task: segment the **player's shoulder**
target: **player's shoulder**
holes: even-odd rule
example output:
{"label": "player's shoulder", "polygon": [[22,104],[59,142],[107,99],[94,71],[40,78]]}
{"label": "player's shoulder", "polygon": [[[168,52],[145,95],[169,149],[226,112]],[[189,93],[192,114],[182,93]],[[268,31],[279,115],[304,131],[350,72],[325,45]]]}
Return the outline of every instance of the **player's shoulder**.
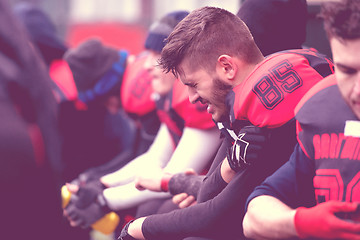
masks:
{"label": "player's shoulder", "polygon": [[[295,110],[295,114],[297,114],[300,110],[300,109],[304,108],[304,105],[310,104],[315,101],[317,100],[321,102],[323,100],[319,100],[319,98],[324,98],[326,93],[325,93],[321,95],[319,93],[323,91],[330,91],[332,86],[335,91],[336,87],[336,79],[334,74],[332,74],[320,81],[311,88],[303,97],[299,102],[296,107]],[[328,102],[327,100],[323,103]]]}
{"label": "player's shoulder", "polygon": [[294,66],[294,70],[303,71],[309,69],[313,70],[323,77],[325,77],[333,73],[334,73],[334,65],[331,59],[326,55],[319,52],[315,49],[294,49],[290,50],[287,50],[272,54],[265,59],[271,64],[273,63],[277,67],[277,62],[281,62],[286,61],[290,65]]}
{"label": "player's shoulder", "polygon": [[[252,73],[239,85],[233,89],[235,94],[233,102],[233,112],[234,118],[240,120],[244,118],[249,120],[254,124],[258,126],[267,126],[276,127],[284,124],[294,117],[294,108],[307,91],[315,85],[333,72],[332,65],[327,62],[327,59],[310,50],[291,50],[281,52],[271,55],[258,64]],[[319,60],[314,66],[315,59]]]}
{"label": "player's shoulder", "polygon": [[141,116],[146,115],[146,114],[155,110],[155,103],[151,97],[153,92],[151,86],[152,77],[148,71],[144,68],[144,64],[147,56],[146,51],[133,59],[127,66],[124,74],[120,92],[121,92],[121,97],[122,105],[125,111],[129,113]]}

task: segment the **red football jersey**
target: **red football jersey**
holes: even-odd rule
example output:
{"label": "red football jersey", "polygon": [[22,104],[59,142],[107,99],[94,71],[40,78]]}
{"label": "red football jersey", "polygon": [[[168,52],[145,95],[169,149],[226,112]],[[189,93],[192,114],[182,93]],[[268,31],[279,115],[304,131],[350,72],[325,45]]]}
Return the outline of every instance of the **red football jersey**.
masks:
{"label": "red football jersey", "polygon": [[333,64],[329,59],[318,53],[310,50],[300,49],[302,50],[293,50],[285,51],[271,55],[259,64],[246,80],[232,90],[235,92],[233,102],[233,109],[231,113],[232,121],[239,120],[249,120],[254,126],[273,128],[281,126],[294,117],[294,110],[296,106],[305,93],[314,85],[326,76],[333,73]]}
{"label": "red football jersey", "polygon": [[186,86],[181,83],[180,80],[176,80],[173,87],[171,92],[167,95],[159,99],[156,104],[157,108],[157,111],[160,121],[166,125],[170,133],[174,143],[174,146],[176,146],[180,140],[183,132],[184,127],[188,127],[202,129],[208,129],[216,126],[212,119],[211,114],[208,113],[206,109],[207,107],[200,103],[192,104],[190,103],[187,91]]}
{"label": "red football jersey", "polygon": [[151,96],[153,92],[151,85],[152,78],[148,71],[143,67],[146,60],[146,54],[142,54],[137,56],[135,60],[126,67],[120,92],[121,92],[121,97],[122,105],[124,109],[127,113],[133,114],[139,116],[143,116],[150,112],[155,110],[155,103],[152,99]]}

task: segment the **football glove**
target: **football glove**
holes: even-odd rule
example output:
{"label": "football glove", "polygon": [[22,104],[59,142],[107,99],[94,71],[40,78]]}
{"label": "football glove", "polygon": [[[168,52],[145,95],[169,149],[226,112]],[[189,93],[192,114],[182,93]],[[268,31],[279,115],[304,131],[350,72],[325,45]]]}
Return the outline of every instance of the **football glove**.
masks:
{"label": "football glove", "polygon": [[227,154],[227,159],[232,170],[238,172],[258,160],[269,136],[268,130],[266,128],[262,128],[251,125],[242,128],[239,133],[233,141],[232,146],[228,149]]}

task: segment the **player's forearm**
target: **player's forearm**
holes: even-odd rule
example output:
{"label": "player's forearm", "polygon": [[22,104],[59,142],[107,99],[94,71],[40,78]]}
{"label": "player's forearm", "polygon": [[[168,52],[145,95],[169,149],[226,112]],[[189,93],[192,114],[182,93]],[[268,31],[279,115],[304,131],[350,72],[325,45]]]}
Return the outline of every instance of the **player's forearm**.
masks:
{"label": "player's forearm", "polygon": [[213,219],[212,213],[209,210],[208,206],[202,206],[209,204],[204,203],[200,204],[197,204],[191,207],[186,208],[172,211],[167,213],[159,214],[155,214],[147,217],[144,222],[142,226],[142,232],[146,239],[153,240],[164,240],[171,239],[175,240],[182,239],[193,236],[209,237],[215,234],[213,234],[216,229],[211,223]]}
{"label": "player's forearm", "polygon": [[101,178],[102,183],[108,186],[112,187],[120,185],[129,183],[129,182],[133,181],[138,171],[143,167],[144,167],[144,163],[148,158],[147,153],[145,153],[132,160],[126,165],[118,170],[112,173],[106,175]]}
{"label": "player's forearm", "polygon": [[175,150],[170,160],[167,164],[164,169],[165,172],[174,173],[182,172],[190,168],[199,174],[213,159],[215,154],[220,146],[221,140],[219,136],[219,130],[215,128],[209,129],[204,130],[186,127],[184,131],[180,141]]}
{"label": "player's forearm", "polygon": [[146,217],[142,217],[142,218],[137,219],[130,224],[128,230],[128,232],[133,238],[141,240],[145,239],[145,238],[142,232],[142,225]]}
{"label": "player's forearm", "polygon": [[253,239],[285,239],[297,236],[296,231],[294,225],[294,220],[295,210],[290,208],[279,200],[273,197],[264,195],[255,198],[250,201],[247,212],[244,218],[243,223],[244,233],[246,237]]}
{"label": "player's forearm", "polygon": [[[217,193],[206,189],[208,201],[200,202],[193,206],[163,214],[156,214],[148,217],[144,222],[142,230],[146,239],[182,239],[188,237],[195,236],[214,239],[231,239],[235,237],[241,238],[242,231],[241,224],[246,197],[249,193],[250,189],[247,187],[253,188],[252,184],[260,184],[253,179],[254,171],[248,171],[245,177],[245,183],[248,177],[252,179],[248,184],[244,184],[244,175],[237,174],[231,183],[222,189],[223,185],[214,187],[222,192]],[[220,169],[218,169],[218,175],[220,175]]]}
{"label": "player's forearm", "polygon": [[169,193],[156,192],[152,192],[147,190],[143,191],[140,191],[136,189],[133,183],[130,183],[125,185],[105,189],[103,193],[106,200],[109,208],[113,210],[121,210],[130,208],[138,205],[146,201],[151,199],[171,197]]}
{"label": "player's forearm", "polygon": [[136,178],[134,177],[139,174],[142,170],[146,170],[150,167],[158,166],[159,167],[165,164],[169,160],[173,150],[172,150],[170,137],[166,125],[162,124],[158,133],[154,141],[146,153],[143,154],[132,160],[126,165],[114,173],[108,174],[102,177],[101,181],[108,186],[115,186],[128,183]]}

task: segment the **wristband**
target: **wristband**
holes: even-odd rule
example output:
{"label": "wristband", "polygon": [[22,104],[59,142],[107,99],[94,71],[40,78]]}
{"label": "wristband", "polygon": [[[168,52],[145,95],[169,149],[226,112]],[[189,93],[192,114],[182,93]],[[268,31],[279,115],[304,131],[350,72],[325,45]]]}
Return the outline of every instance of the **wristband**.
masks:
{"label": "wristband", "polygon": [[169,182],[171,178],[173,175],[169,173],[164,173],[161,180],[161,187],[160,185],[161,191],[166,192],[168,192],[168,188]]}

